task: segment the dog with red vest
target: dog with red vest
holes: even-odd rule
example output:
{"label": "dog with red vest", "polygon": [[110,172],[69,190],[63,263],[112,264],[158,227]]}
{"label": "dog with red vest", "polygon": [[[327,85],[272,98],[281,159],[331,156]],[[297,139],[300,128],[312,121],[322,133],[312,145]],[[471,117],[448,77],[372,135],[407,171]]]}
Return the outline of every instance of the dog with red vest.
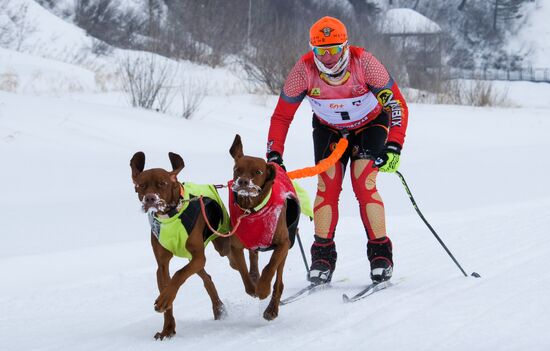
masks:
{"label": "dog with red vest", "polygon": [[[279,304],[283,290],[283,270],[288,252],[294,242],[300,215],[300,203],[293,184],[282,167],[275,163],[268,163],[262,158],[247,156],[243,154],[243,147],[240,136],[237,134],[229,151],[234,160],[233,179],[230,183],[229,196],[229,210],[231,221],[235,234],[232,238],[231,246],[233,262],[240,273],[247,292],[254,290],[256,296],[261,299],[267,298],[271,291],[271,282],[276,273],[271,300],[263,315],[266,320],[274,320],[278,315]],[[248,274],[243,252],[244,248],[254,251],[273,251],[269,262],[264,268],[258,280],[254,281]]]}

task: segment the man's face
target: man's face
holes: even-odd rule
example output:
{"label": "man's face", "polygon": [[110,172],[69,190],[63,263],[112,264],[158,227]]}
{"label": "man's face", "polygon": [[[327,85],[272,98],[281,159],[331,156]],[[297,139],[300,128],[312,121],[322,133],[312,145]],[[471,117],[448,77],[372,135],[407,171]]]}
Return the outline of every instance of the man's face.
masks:
{"label": "man's face", "polygon": [[317,47],[313,47],[314,54],[318,60],[322,62],[324,66],[330,69],[335,66],[344,53],[346,47],[345,43],[340,45],[336,45]]}
{"label": "man's face", "polygon": [[331,68],[336,64],[343,54],[343,50],[342,52],[332,55],[329,53],[324,54],[326,55],[320,56],[317,54],[315,54],[319,60],[323,63],[324,66],[330,69]]}

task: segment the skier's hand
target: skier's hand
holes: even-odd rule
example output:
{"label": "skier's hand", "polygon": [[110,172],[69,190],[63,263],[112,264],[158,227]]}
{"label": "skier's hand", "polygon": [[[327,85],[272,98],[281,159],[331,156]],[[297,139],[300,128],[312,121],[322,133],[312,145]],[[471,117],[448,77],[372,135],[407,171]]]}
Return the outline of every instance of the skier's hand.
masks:
{"label": "skier's hand", "polygon": [[382,151],[377,157],[374,162],[374,166],[379,168],[381,172],[393,173],[397,171],[399,167],[400,161],[400,157],[401,147],[399,144],[390,142],[386,146]]}
{"label": "skier's hand", "polygon": [[273,162],[278,164],[279,165],[286,171],[286,167],[284,165],[283,160],[281,154],[276,151],[272,151],[267,154],[267,162]]}

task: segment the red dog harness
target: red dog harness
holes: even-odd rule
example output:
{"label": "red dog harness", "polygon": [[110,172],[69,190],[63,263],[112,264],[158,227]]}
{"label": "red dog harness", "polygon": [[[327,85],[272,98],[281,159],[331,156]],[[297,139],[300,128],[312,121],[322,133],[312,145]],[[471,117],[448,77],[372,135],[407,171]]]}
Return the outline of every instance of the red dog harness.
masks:
{"label": "red dog harness", "polygon": [[[235,233],[247,249],[251,249],[266,248],[271,246],[279,217],[286,200],[290,198],[298,200],[294,187],[286,173],[278,164],[269,163],[276,167],[276,175],[267,204],[257,211],[253,211],[250,215],[243,217],[240,224]],[[233,192],[229,190],[229,209],[232,227],[234,227],[238,218],[245,212],[236,202],[235,196]],[[230,181],[229,188],[234,182]]]}

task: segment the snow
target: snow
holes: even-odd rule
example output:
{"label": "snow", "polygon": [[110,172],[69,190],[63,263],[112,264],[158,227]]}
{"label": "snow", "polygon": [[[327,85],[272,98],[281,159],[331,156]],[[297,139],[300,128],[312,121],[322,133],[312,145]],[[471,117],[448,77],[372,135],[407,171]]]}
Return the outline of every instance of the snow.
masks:
{"label": "snow", "polygon": [[385,12],[380,28],[382,33],[391,34],[408,34],[413,33],[422,34],[437,33],[441,32],[440,26],[436,23],[413,9],[405,8],[394,8]]}
{"label": "snow", "polygon": [[[339,255],[334,288],[281,308],[279,319],[268,323],[260,316],[266,304],[245,295],[239,275],[209,247],[207,251],[207,271],[211,274],[229,313],[227,319],[215,322],[200,280],[193,276],[180,290],[175,306],[178,336],[161,346],[166,349],[201,348],[221,350],[340,349],[358,348],[404,350],[487,350],[548,349],[550,337],[545,331],[550,319],[544,311],[550,308],[548,271],[550,187],[545,186],[550,160],[539,155],[548,147],[547,131],[550,125],[547,108],[528,107],[509,109],[419,105],[412,104],[410,126],[401,168],[424,214],[468,272],[476,270],[483,278],[464,278],[416,215],[396,176],[379,175],[379,188],[385,200],[389,229],[395,248],[395,287],[348,306],[341,303],[341,294],[354,292],[369,280],[365,248],[366,241],[348,178],[341,199],[341,217],[336,238]],[[193,121],[127,107],[119,94],[74,94],[56,97],[0,93],[0,99],[0,157],[3,161],[4,202],[0,205],[4,226],[4,244],[0,249],[0,273],[3,279],[0,301],[3,322],[0,326],[4,349],[140,350],[153,348],[152,335],[161,328],[162,317],[151,308],[156,297],[155,264],[149,244],[149,226],[131,185],[129,159],[136,150],[146,151],[146,167],[169,167],[167,151],[179,152],[187,164],[179,180],[223,184],[232,174],[232,160],[228,151],[236,132],[242,136],[245,154],[263,155],[270,113],[277,102],[274,96],[261,100],[252,95],[208,96]],[[285,163],[290,170],[312,164],[310,107],[303,103],[289,133]],[[297,246],[290,252],[285,271],[285,297],[306,285],[305,272]],[[313,224],[303,217],[299,230],[307,250],[312,241]],[[315,179],[301,181],[312,197],[315,192]],[[172,272],[185,263],[177,258],[172,264]],[[261,254],[261,264],[265,264],[270,254]]]}
{"label": "snow", "polygon": [[524,106],[530,107],[550,108],[550,84],[546,83],[536,83],[520,81],[513,82],[501,81],[493,81],[491,82],[498,92],[505,94],[508,98],[510,105],[518,107]]}
{"label": "snow", "polygon": [[[128,59],[132,62],[139,57],[150,59],[151,56],[158,64],[171,66],[173,85],[177,87],[188,81],[192,81],[203,86],[206,92],[216,92],[222,94],[243,93],[251,88],[236,75],[244,75],[232,64],[226,68],[216,69],[187,61],[176,62],[154,54],[124,50],[113,48],[108,55],[97,55],[93,53],[94,39],[86,34],[85,31],[58,17],[32,0],[7,0],[7,11],[20,11],[22,5],[27,7],[26,21],[32,23],[32,30],[25,35],[19,48],[15,42],[4,48],[0,48],[0,87],[7,73],[10,82],[15,79],[18,88],[0,88],[4,90],[31,93],[91,92],[120,89],[120,83],[116,76],[120,65]],[[128,7],[137,6],[137,0],[125,0],[124,5]],[[72,4],[67,0],[56,5],[65,9]],[[5,19],[0,12],[0,24]]]}
{"label": "snow", "polygon": [[[338,263],[332,288],[281,308],[278,319],[268,323],[260,316],[268,303],[246,296],[239,275],[208,246],[206,268],[228,310],[227,319],[214,322],[210,302],[198,277],[192,277],[181,287],[174,305],[177,335],[169,341],[155,342],[152,336],[162,328],[162,316],[152,309],[158,294],[155,275],[156,265],[150,246],[149,224],[131,183],[129,159],[139,149],[146,153],[146,168],[169,167],[168,151],[178,152],[186,162],[179,181],[224,184],[232,175],[233,161],[228,151],[236,132],[242,136],[245,154],[263,157],[269,120],[278,97],[247,95],[244,85],[227,69],[212,69],[183,62],[177,72],[215,82],[192,120],[128,107],[125,96],[117,92],[100,93],[92,83],[92,68],[67,59],[88,45],[82,32],[45,11],[35,13],[40,16],[35,49],[0,50],[0,78],[11,70],[20,82],[12,92],[0,91],[0,179],[4,201],[0,202],[3,241],[0,247],[0,338],[3,350],[183,350],[352,350],[547,350],[549,346],[550,273],[549,262],[550,189],[547,185],[550,159],[544,155],[550,144],[549,85],[529,83],[495,83],[508,89],[514,108],[479,108],[460,106],[410,104],[410,124],[400,167],[422,211],[467,272],[477,271],[483,278],[464,278],[414,211],[397,176],[380,173],[378,186],[386,206],[388,230],[394,244],[395,286],[354,304],[342,304],[341,294],[356,292],[369,282],[364,233],[348,176],[340,201],[340,219],[336,236]],[[312,165],[311,111],[305,102],[299,109],[287,137],[285,163],[289,170]],[[298,246],[291,250],[284,270],[285,297],[306,285],[305,272]],[[307,252],[313,238],[313,224],[302,216],[299,231]],[[314,177],[299,181],[312,197],[316,194]],[[113,67],[121,52],[117,51],[102,61]],[[69,89],[64,80],[78,82],[83,89]],[[171,273],[187,262],[174,258]],[[271,254],[260,253],[260,264],[265,265]],[[36,69],[43,73],[40,80],[31,80]],[[227,190],[221,190],[222,199],[228,199]]]}
{"label": "snow", "polygon": [[[54,60],[39,57],[11,50],[0,48],[0,86],[5,90],[16,92],[48,94],[53,94],[63,92],[72,92],[93,91],[97,90],[95,79],[95,73],[82,67]],[[11,89],[8,85],[12,85]]]}
{"label": "snow", "polygon": [[70,63],[78,61],[89,55],[92,44],[92,38],[87,36],[83,30],[63,20],[47,10],[34,1],[30,0],[8,0],[6,11],[19,11],[25,5],[27,9],[26,21],[30,22],[31,26],[34,30],[26,34],[21,48],[18,50],[47,58],[54,59]]}

